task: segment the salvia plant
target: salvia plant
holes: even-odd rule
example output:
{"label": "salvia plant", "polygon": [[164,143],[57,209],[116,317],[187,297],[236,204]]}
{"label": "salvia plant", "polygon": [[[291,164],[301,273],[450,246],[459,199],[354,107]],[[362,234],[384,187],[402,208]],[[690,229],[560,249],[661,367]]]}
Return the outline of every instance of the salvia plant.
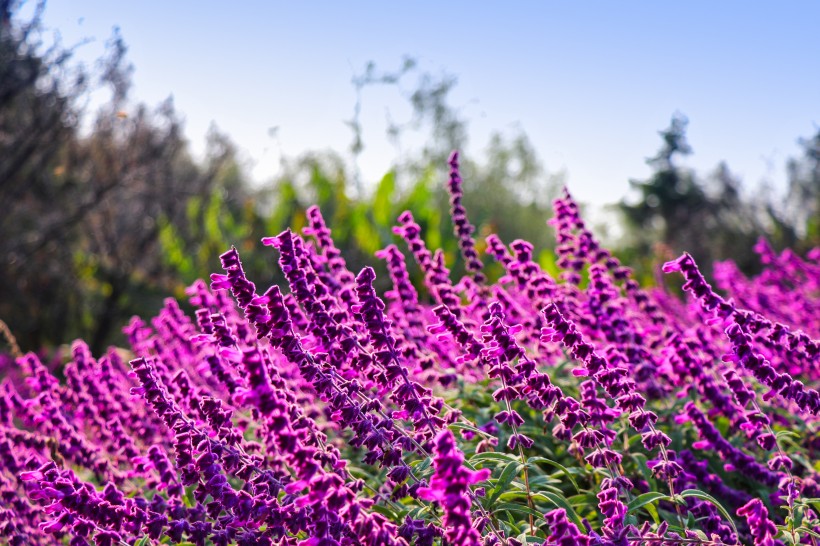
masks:
{"label": "salvia plant", "polygon": [[[804,258],[758,243],[764,273],[748,279],[731,263],[716,264],[713,288],[688,253],[664,265],[663,271],[683,281],[684,298],[639,285],[628,268],[597,243],[568,192],[554,202],[559,276],[551,276],[534,260],[532,244],[490,236],[478,243],[464,208],[457,153],[451,156],[449,183],[454,230],[468,273],[453,280],[442,251],[429,248],[410,210],[401,215],[394,230],[398,241],[375,254],[385,262],[393,288],[377,294],[373,268],[349,271],[317,207],[308,210],[308,224],[301,234],[288,230],[262,241],[276,258],[288,286],[260,289],[246,277],[236,248],[221,255],[223,271],[188,288],[193,317],[171,299],[149,323],[135,317],[125,330],[131,347],[96,357],[78,340],[59,378],[34,353],[16,357],[0,391],[0,540],[11,545],[146,545],[153,544],[334,546],[338,545],[443,546],[752,544],[757,545],[820,544],[819,419],[820,248]],[[485,263],[497,262],[504,273],[495,283],[485,272]],[[409,281],[416,267],[423,275],[423,291]]]}

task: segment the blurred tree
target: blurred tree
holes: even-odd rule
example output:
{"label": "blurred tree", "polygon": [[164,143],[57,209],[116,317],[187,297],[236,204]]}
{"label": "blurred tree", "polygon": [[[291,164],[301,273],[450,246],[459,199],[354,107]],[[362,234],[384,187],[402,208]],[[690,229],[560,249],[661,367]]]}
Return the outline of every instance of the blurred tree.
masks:
{"label": "blurred tree", "polygon": [[767,224],[765,214],[757,202],[744,194],[742,182],[729,169],[726,163],[721,162],[712,174],[707,177],[704,184],[706,195],[709,203],[702,214],[694,217],[693,221],[702,223],[698,230],[702,233],[703,249],[699,251],[705,255],[711,269],[712,261],[731,259],[737,263],[741,270],[750,273],[759,271],[760,263],[754,248],[757,239],[767,233]]}
{"label": "blurred tree", "polygon": [[677,158],[693,153],[686,139],[687,118],[676,113],[668,128],[660,133],[663,144],[657,155],[646,161],[655,171],[647,181],[629,181],[638,194],[636,203],[626,198],[617,205],[625,220],[629,248],[625,249],[633,263],[648,267],[656,253],[655,244],[662,243],[664,247],[662,259],[686,251],[692,254],[708,274],[713,260],[734,258],[742,269],[749,271],[756,267],[757,262],[752,252],[753,243],[763,231],[760,211],[750,200],[742,198],[740,181],[733,176],[725,164],[721,164],[712,175],[704,181],[698,180],[694,172],[677,165]]}
{"label": "blurred tree", "polygon": [[[353,184],[358,196],[362,195],[364,191],[358,160],[365,148],[361,118],[363,91],[368,87],[379,85],[398,85],[402,77],[416,68],[417,64],[416,60],[411,57],[404,57],[401,67],[395,71],[386,72],[378,70],[375,63],[371,61],[367,63],[363,72],[359,74],[355,74],[351,80],[356,94],[352,118],[344,122],[352,131],[352,141],[349,148],[353,158]],[[394,136],[398,127],[391,124],[388,130],[388,137]]]}
{"label": "blurred tree", "polygon": [[790,159],[787,166],[788,180],[788,190],[782,212],[777,214],[772,211],[783,234],[782,246],[796,246],[800,251],[820,246],[820,128],[817,132],[812,138],[798,140],[804,151],[802,157]]}
{"label": "blurred tree", "polygon": [[[207,160],[201,166],[191,159],[180,121],[170,99],[153,110],[142,105],[130,106],[128,99],[133,69],[126,61],[126,46],[116,30],[97,71],[100,83],[110,89],[110,100],[100,108],[87,135],[80,136],[81,104],[89,88],[90,75],[70,65],[71,52],[56,44],[47,48],[40,42],[42,3],[28,22],[14,19],[18,5],[8,0],[0,0],[0,200],[9,207],[0,218],[0,274],[7,282],[0,284],[0,316],[8,322],[25,348],[35,349],[81,336],[89,339],[95,352],[114,339],[130,314],[153,314],[163,297],[177,289],[184,271],[162,252],[163,227],[190,244],[203,230],[197,223],[236,213],[249,194],[241,169],[236,168],[235,150],[227,139],[212,132]],[[209,216],[203,217],[199,207],[208,203]],[[221,237],[218,252],[224,251],[226,243]],[[216,267],[216,251],[209,267]],[[196,277],[208,273],[197,268]]]}
{"label": "blurred tree", "polygon": [[[492,134],[479,163],[464,152],[468,142],[468,122],[461,109],[451,103],[451,95],[458,82],[455,76],[447,73],[437,77],[421,69],[414,59],[406,57],[396,71],[381,71],[370,61],[363,72],[352,79],[358,95],[353,118],[349,124],[353,131],[354,168],[365,145],[359,117],[363,107],[364,89],[374,85],[394,85],[411,107],[411,116],[406,122],[397,121],[388,115],[387,138],[396,145],[397,150],[410,150],[403,140],[423,141],[421,146],[397,158],[393,168],[392,188],[396,195],[391,201],[396,206],[389,216],[392,222],[411,201],[415,217],[431,240],[429,244],[442,245],[449,264],[457,275],[464,271],[448,217],[449,201],[445,183],[448,175],[447,158],[454,149],[461,151],[461,165],[465,194],[464,201],[470,221],[476,225],[480,247],[482,234],[497,232],[507,242],[524,237],[541,249],[553,248],[554,238],[544,223],[551,213],[551,200],[556,196],[563,182],[563,173],[547,173],[525,133],[520,131],[508,137],[500,133]],[[387,236],[383,244],[391,241],[390,230],[381,231]],[[406,79],[417,76],[414,84],[408,86]],[[425,203],[419,202],[421,195],[430,201]]]}
{"label": "blurred tree", "polygon": [[174,292],[181,297],[185,286],[219,267],[218,256],[231,244],[247,248],[252,238],[254,246],[264,232],[259,202],[243,167],[238,160],[236,148],[227,136],[212,125],[207,136],[205,160],[197,169],[199,180],[193,181],[185,200],[184,214],[179,210],[173,218],[164,213],[159,217],[159,239],[163,262],[170,268]]}
{"label": "blurred tree", "polygon": [[[83,269],[90,272],[97,289],[94,297],[86,298],[91,307],[88,324],[91,350],[101,351],[130,315],[150,315],[161,303],[161,299],[170,294],[182,296],[181,278],[207,276],[202,266],[218,267],[217,257],[230,243],[225,240],[222,227],[229,223],[221,220],[236,217],[247,195],[248,183],[237,162],[235,148],[226,137],[213,130],[209,133],[208,156],[202,166],[191,158],[181,122],[170,98],[152,110],[141,104],[129,111],[127,103],[133,68],[124,60],[127,48],[117,32],[109,45],[101,80],[111,88],[111,101],[101,108],[89,136],[80,140],[73,149],[74,168],[88,187],[115,185],[88,214],[79,255]],[[171,261],[163,244],[163,229],[173,232],[186,250],[182,254],[183,260]],[[195,264],[185,261],[191,248],[216,241],[221,245],[217,250],[211,244],[204,263]],[[242,236],[236,228],[230,234]]]}
{"label": "blurred tree", "polygon": [[72,53],[56,44],[46,48],[41,40],[40,18],[44,4],[38,4],[30,21],[17,21],[14,17],[19,4],[11,0],[0,0],[0,159],[0,201],[4,204],[0,222],[0,278],[0,316],[10,324],[24,347],[38,347],[46,337],[62,337],[76,318],[76,282],[71,274],[74,245],[79,235],[78,229],[87,214],[111,187],[100,186],[90,191],[77,182],[65,167],[65,152],[75,141],[79,113],[78,100],[87,88],[87,74],[68,65]]}
{"label": "blurred tree", "polygon": [[471,220],[477,225],[479,234],[497,233],[508,244],[515,239],[524,239],[533,243],[537,250],[552,249],[555,243],[553,231],[547,227],[545,222],[552,215],[552,201],[558,194],[565,181],[564,172],[548,173],[543,166],[527,135],[521,131],[509,138],[498,132],[492,134],[483,154],[484,160],[481,164],[469,159],[464,162],[463,170],[465,193],[464,202]]}
{"label": "blurred tree", "polygon": [[153,113],[142,106],[126,118],[120,118],[108,111],[101,112],[89,137],[80,141],[73,151],[77,169],[88,186],[107,185],[119,181],[114,190],[105,195],[89,214],[85,222],[84,237],[80,249],[82,266],[93,272],[94,281],[99,284],[102,301],[97,302],[89,326],[92,330],[91,345],[94,350],[102,349],[116,325],[122,322],[123,304],[131,293],[142,285],[163,286],[166,274],[158,248],[160,219],[177,224],[183,223],[186,200],[204,190],[199,171],[187,156],[187,151],[173,107],[169,100]]}
{"label": "blurred tree", "polygon": [[674,115],[670,127],[660,133],[663,140],[663,144],[657,155],[648,159],[647,163],[653,168],[654,172],[651,178],[645,181],[630,180],[630,185],[639,193],[638,202],[631,204],[624,200],[619,205],[630,227],[636,232],[632,233],[640,247],[647,249],[652,241],[659,239],[677,248],[685,236],[684,231],[694,213],[706,205],[706,197],[703,191],[695,182],[693,174],[675,164],[678,156],[691,154],[692,151],[687,142],[685,132],[688,121],[683,116]]}

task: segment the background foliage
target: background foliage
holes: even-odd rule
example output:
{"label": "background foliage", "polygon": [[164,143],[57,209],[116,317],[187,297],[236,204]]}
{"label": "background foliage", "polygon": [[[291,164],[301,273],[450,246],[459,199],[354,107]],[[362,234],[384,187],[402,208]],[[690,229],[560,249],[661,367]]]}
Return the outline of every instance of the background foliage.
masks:
{"label": "background foliage", "polygon": [[[394,240],[390,227],[402,210],[412,209],[432,248],[442,246],[450,268],[459,274],[463,269],[446,215],[448,204],[444,190],[446,154],[467,144],[468,123],[447,100],[456,78],[422,75],[412,58],[390,73],[370,64],[352,80],[359,99],[353,108],[351,156],[317,151],[287,160],[279,177],[262,185],[252,183],[230,138],[213,128],[204,158],[192,157],[179,114],[170,100],[153,108],[133,101],[129,96],[131,72],[123,39],[115,33],[99,66],[89,70],[72,63],[72,49],[44,42],[40,22],[41,4],[30,20],[17,17],[17,1],[0,0],[0,198],[4,212],[0,217],[0,317],[10,324],[23,349],[57,346],[79,336],[89,340],[95,353],[119,339],[119,328],[131,314],[153,314],[166,294],[181,295],[184,286],[218,267],[217,254],[231,245],[248,249],[263,236],[304,225],[306,206],[318,203],[335,231],[336,242],[354,269],[366,263],[380,267],[368,257]],[[723,164],[706,177],[680,167],[677,160],[692,151],[686,140],[686,118],[674,115],[657,154],[648,160],[654,171],[649,180],[633,181],[634,195],[615,206],[621,221],[614,231],[623,236],[613,245],[626,261],[639,266],[641,278],[650,283],[657,260],[688,250],[703,264],[732,257],[748,273],[756,266],[749,249],[760,234],[765,234],[777,249],[789,246],[803,252],[820,241],[820,133],[800,140],[805,154],[789,161],[787,195],[748,196],[740,180]],[[497,232],[504,241],[521,237],[534,243],[543,266],[554,262],[550,237],[543,223],[563,175],[546,171],[524,133],[493,136],[479,159],[462,156],[466,208],[477,226],[479,245],[483,234]],[[427,144],[415,154],[398,157],[394,168],[374,186],[362,183],[356,161],[366,145],[358,114],[368,86],[397,84],[414,72],[420,82],[406,95],[414,114],[406,124],[392,123],[385,137],[399,143],[412,131],[425,132]],[[267,258],[246,252],[246,267],[252,276],[264,279]],[[89,112],[89,92],[107,90],[109,101]]]}

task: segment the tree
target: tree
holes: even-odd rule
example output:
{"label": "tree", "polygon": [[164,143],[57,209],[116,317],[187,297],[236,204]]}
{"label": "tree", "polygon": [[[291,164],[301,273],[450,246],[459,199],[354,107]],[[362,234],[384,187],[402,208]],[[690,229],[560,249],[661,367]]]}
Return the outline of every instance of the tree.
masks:
{"label": "tree", "polygon": [[747,272],[757,265],[751,250],[756,239],[763,231],[759,209],[742,195],[740,182],[731,173],[727,165],[721,164],[707,180],[699,180],[694,172],[681,167],[676,163],[679,157],[691,154],[692,150],[685,137],[688,119],[676,113],[667,129],[660,132],[663,144],[657,155],[646,161],[654,170],[653,175],[646,181],[629,181],[632,186],[639,194],[637,201],[622,200],[618,206],[623,215],[631,245],[631,252],[638,254],[637,258],[651,259],[655,252],[654,243],[662,243],[668,257],[686,251],[693,255],[708,274],[713,260],[732,258]]}
{"label": "tree", "polygon": [[[127,48],[118,31],[114,33],[96,76],[110,91],[110,100],[98,110],[89,135],[80,135],[79,123],[85,113],[78,107],[90,86],[91,75],[70,66],[71,52],[54,45],[45,49],[39,39],[42,3],[30,21],[19,21],[14,17],[17,5],[7,0],[0,0],[0,158],[0,201],[10,204],[6,214],[1,216],[0,273],[6,282],[0,284],[0,317],[9,323],[25,348],[32,349],[58,344],[78,336],[89,338],[96,353],[113,340],[129,315],[152,313],[178,285],[181,271],[166,254],[162,242],[163,228],[189,244],[200,230],[194,223],[201,220],[196,204],[211,203],[213,194],[231,193],[219,202],[232,212],[243,198],[246,183],[240,171],[226,177],[227,166],[235,162],[235,150],[228,140],[212,132],[208,159],[201,166],[190,157],[181,122],[170,99],[153,109],[128,102],[133,69],[126,59]],[[220,252],[230,243],[220,238]],[[209,267],[217,267],[215,252]]]}
{"label": "tree", "polygon": [[788,180],[788,191],[782,213],[773,215],[778,219],[788,238],[784,243],[790,246],[797,246],[799,250],[806,250],[820,245],[820,128],[812,138],[798,140],[804,151],[802,157],[790,159],[787,166]]}
{"label": "tree", "polygon": [[[463,150],[467,147],[469,121],[458,106],[452,104],[451,95],[458,83],[458,78],[449,73],[437,77],[421,69],[414,59],[406,57],[396,71],[381,72],[372,61],[353,81],[357,94],[353,120],[349,124],[353,130],[354,174],[357,155],[364,147],[359,115],[363,106],[364,90],[372,85],[394,85],[411,107],[411,116],[405,121],[397,121],[388,115],[387,138],[396,144],[397,150],[409,150],[402,142],[415,138],[421,131],[423,145],[397,158],[394,164],[396,203],[405,202],[404,196],[418,195],[420,187],[429,185],[432,202],[423,206],[436,208],[436,213],[427,215],[429,223],[420,222],[425,228],[438,230],[437,236],[448,256],[453,256],[456,273],[462,272],[455,240],[449,241],[450,226],[436,219],[448,217],[449,202],[445,181],[448,175],[447,159],[453,150],[460,150],[465,205],[470,219],[478,227],[477,237],[492,230],[508,242],[521,236],[532,242],[540,249],[551,248],[555,242],[543,222],[551,213],[551,200],[556,197],[563,179],[563,173],[547,173],[524,131],[512,135],[492,134],[483,154],[483,162],[472,158]],[[408,86],[406,79],[417,75],[416,82]]]}
{"label": "tree", "polygon": [[4,214],[0,216],[0,257],[0,276],[5,280],[0,285],[0,316],[12,325],[22,344],[27,347],[38,347],[46,331],[61,338],[76,317],[72,311],[76,282],[72,275],[75,243],[78,237],[78,228],[88,212],[109,188],[102,187],[90,193],[64,167],[65,152],[75,140],[77,123],[80,113],[77,103],[87,87],[87,74],[68,65],[72,53],[56,44],[46,49],[40,39],[40,20],[43,4],[39,5],[29,21],[16,21],[17,1],[0,0],[0,158],[0,202],[4,203]]}
{"label": "tree", "polygon": [[684,116],[674,115],[669,128],[659,133],[663,140],[663,144],[657,155],[646,161],[655,171],[651,178],[645,181],[630,180],[631,186],[640,193],[636,204],[630,204],[624,199],[619,205],[630,227],[638,231],[638,237],[644,245],[656,238],[670,245],[677,246],[682,234],[681,228],[686,226],[691,215],[705,204],[705,195],[699,186],[695,183],[693,174],[675,164],[678,156],[691,154],[692,151],[686,140],[686,126],[688,121]]}

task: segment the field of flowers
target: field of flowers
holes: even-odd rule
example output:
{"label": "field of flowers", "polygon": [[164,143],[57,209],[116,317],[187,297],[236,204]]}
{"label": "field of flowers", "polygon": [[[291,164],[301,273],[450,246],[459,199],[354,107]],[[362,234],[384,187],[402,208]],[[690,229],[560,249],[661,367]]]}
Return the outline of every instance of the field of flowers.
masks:
{"label": "field of flowers", "polygon": [[[74,342],[69,364],[55,368],[32,354],[4,358],[0,407],[0,542],[15,545],[299,545],[553,545],[820,544],[820,392],[820,248],[803,259],[788,250],[777,255],[762,240],[756,247],[765,270],[748,279],[731,263],[715,264],[713,290],[688,253],[662,267],[684,294],[640,287],[628,268],[598,244],[568,192],[555,201],[551,225],[557,239],[560,275],[551,277],[533,258],[533,246],[525,240],[503,241],[493,235],[477,242],[462,203],[457,154],[450,159],[451,216],[469,274],[452,280],[441,251],[428,248],[410,210],[401,215],[394,230],[409,253],[392,244],[375,254],[387,264],[393,288],[380,296],[374,288],[375,270],[349,271],[317,207],[309,210],[307,229],[264,239],[289,286],[260,289],[245,275],[236,248],[222,254],[223,271],[188,288],[192,318],[172,299],[150,322],[135,317],[126,329],[131,347],[93,356],[82,341]],[[408,268],[419,268],[425,279],[422,293],[411,284]],[[505,272],[495,283],[484,271],[492,260]]]}

